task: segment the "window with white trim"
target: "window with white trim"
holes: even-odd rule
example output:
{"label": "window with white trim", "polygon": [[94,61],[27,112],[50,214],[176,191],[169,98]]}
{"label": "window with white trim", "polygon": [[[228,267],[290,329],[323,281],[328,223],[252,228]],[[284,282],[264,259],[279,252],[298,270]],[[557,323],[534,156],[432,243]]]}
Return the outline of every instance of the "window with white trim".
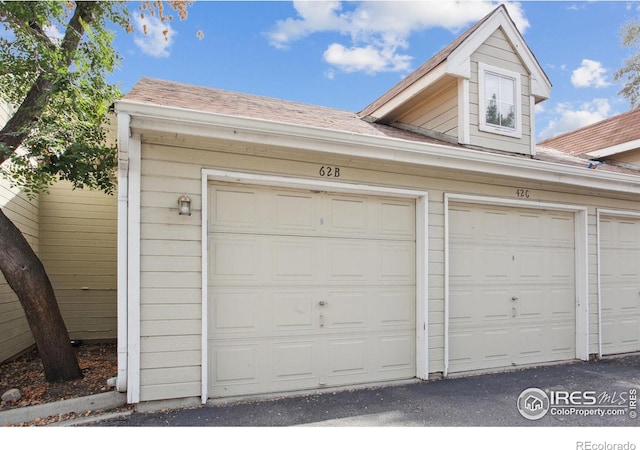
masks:
{"label": "window with white trim", "polygon": [[487,65],[482,63],[478,63],[479,103],[479,130],[514,137],[521,137],[522,133],[521,128],[522,116],[520,73]]}

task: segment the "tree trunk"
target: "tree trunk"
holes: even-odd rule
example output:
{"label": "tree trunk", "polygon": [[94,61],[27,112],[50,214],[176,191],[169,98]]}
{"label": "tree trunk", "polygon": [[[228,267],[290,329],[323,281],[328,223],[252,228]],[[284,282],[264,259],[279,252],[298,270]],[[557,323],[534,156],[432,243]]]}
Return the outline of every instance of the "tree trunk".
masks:
{"label": "tree trunk", "polygon": [[16,294],[24,310],[42,361],[47,381],[72,380],[82,378],[82,373],[79,367],[74,349],[71,345],[68,333],[58,306],[53,288],[41,262],[20,231],[5,215],[0,208],[0,269],[9,285]]}

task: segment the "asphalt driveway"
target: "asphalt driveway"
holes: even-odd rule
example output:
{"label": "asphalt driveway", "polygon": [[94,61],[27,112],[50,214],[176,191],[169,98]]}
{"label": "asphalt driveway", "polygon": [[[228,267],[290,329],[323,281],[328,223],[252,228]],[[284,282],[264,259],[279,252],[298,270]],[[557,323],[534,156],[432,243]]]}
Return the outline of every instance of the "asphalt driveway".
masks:
{"label": "asphalt driveway", "polygon": [[[308,395],[219,406],[209,405],[187,409],[148,413],[134,413],[127,416],[93,423],[88,426],[117,427],[183,427],[187,426],[208,427],[273,427],[296,426],[319,427],[386,427],[531,426],[600,427],[639,426],[640,420],[636,417],[635,394],[640,388],[640,354],[589,362],[578,362],[497,373],[404,384],[392,386]],[[524,390],[536,388],[522,397],[518,408],[519,399]],[[541,405],[540,396],[547,398],[547,404]],[[533,420],[523,415],[541,417]],[[533,399],[533,405],[525,404]]]}

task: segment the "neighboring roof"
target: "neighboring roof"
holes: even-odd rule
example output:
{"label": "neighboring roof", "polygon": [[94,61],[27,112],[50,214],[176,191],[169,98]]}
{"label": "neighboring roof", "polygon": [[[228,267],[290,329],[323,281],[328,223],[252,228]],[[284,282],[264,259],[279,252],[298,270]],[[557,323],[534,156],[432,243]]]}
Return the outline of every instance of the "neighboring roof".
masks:
{"label": "neighboring roof", "polygon": [[199,111],[238,117],[244,117],[288,124],[307,126],[364,135],[385,137],[452,146],[442,141],[416,133],[384,125],[366,122],[352,112],[284,100],[168,81],[143,77],[122,99],[126,101]]}
{"label": "neighboring roof", "polygon": [[514,46],[516,52],[532,75],[532,92],[536,97],[538,101],[548,98],[551,87],[551,83],[546,74],[525,41],[509,14],[505,5],[501,4],[489,14],[477,22],[417,69],[372,103],[366,107],[359,113],[361,117],[379,118],[381,110],[389,109],[388,104],[398,97],[405,91],[425,89],[418,82],[426,79],[428,75],[436,72],[436,68],[450,61],[451,67],[445,69],[445,74],[461,77],[469,78],[471,73],[469,57],[485,39],[499,27],[503,29]]}
{"label": "neighboring roof", "polygon": [[604,157],[623,152],[640,148],[640,108],[604,120],[588,126],[539,142],[539,146],[556,149],[570,155],[583,155],[596,158]]}

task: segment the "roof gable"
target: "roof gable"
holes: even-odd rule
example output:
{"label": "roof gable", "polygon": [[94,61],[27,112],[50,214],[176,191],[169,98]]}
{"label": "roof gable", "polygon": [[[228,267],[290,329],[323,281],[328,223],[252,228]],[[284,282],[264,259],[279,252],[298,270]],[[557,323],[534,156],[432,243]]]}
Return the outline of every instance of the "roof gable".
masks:
{"label": "roof gable", "polygon": [[507,11],[505,5],[501,5],[475,24],[399,83],[360,112],[361,116],[379,120],[385,117],[422,94],[444,77],[451,77],[469,79],[471,75],[471,56],[499,27],[503,32],[528,71],[531,75],[531,93],[538,102],[548,98],[550,94],[551,83],[521,35]]}

